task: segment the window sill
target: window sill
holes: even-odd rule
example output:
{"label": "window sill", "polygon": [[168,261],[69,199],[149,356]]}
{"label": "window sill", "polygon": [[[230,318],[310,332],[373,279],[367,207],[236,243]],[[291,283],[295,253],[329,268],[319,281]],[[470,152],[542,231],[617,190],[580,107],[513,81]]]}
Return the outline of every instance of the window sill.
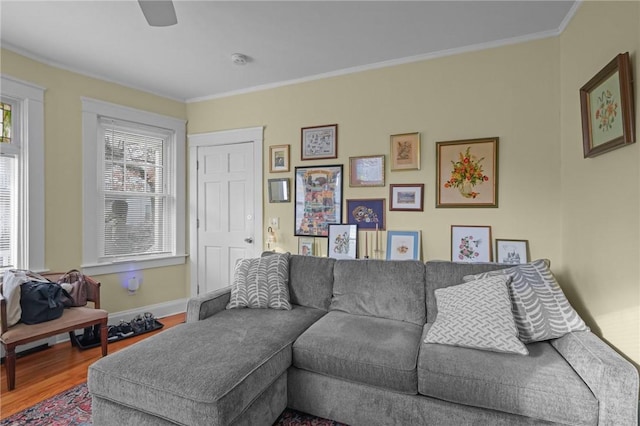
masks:
{"label": "window sill", "polygon": [[131,259],[114,261],[109,263],[87,264],[81,265],[82,271],[84,274],[93,276],[117,273],[154,268],[184,264],[187,256],[189,255],[186,254],[179,255],[167,256],[142,260],[138,259]]}

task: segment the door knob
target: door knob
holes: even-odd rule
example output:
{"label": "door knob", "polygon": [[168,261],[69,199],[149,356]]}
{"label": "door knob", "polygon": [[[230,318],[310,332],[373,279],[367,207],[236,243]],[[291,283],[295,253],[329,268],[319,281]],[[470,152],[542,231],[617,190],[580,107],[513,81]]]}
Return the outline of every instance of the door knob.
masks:
{"label": "door knob", "polygon": [[247,243],[253,243],[253,239],[250,237],[246,238],[243,240]]}

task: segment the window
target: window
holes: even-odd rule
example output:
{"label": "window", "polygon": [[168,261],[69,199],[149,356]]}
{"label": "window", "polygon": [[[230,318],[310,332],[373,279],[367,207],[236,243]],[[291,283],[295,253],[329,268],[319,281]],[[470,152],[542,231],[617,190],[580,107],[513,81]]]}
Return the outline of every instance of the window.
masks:
{"label": "window", "polygon": [[83,268],[95,274],[129,271],[134,263],[135,269],[140,269],[184,263],[185,207],[184,189],[185,179],[184,159],[185,151],[185,121],[88,99],[83,99],[84,225]]}
{"label": "window", "polygon": [[0,110],[2,121],[0,132],[0,272],[12,268],[30,269],[36,271],[44,271],[44,172],[44,89],[40,87],[3,75],[0,82]]}

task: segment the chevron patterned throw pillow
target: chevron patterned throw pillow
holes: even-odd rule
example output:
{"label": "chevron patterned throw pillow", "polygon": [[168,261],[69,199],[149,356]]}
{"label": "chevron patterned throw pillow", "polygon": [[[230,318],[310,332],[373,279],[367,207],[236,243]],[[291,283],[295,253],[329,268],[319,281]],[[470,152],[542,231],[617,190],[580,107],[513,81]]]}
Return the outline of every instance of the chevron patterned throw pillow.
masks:
{"label": "chevron patterned throw pillow", "polygon": [[226,309],[239,308],[266,308],[290,310],[288,283],[289,277],[289,253],[272,255],[253,259],[242,259],[236,264],[230,299]]}
{"label": "chevron patterned throw pillow", "polygon": [[558,338],[572,331],[588,331],[589,329],[567,300],[558,283],[545,260],[536,260],[536,261],[511,268],[498,270],[475,275],[465,276],[463,281],[469,281],[494,276],[512,277],[508,290],[511,297],[513,314],[518,328],[520,340],[526,343],[541,341]]}
{"label": "chevron patterned throw pillow", "polygon": [[436,319],[427,332],[424,342],[444,344],[491,351],[528,355],[527,347],[518,339],[518,332],[511,310],[511,304],[507,287],[509,278],[502,276],[488,278],[435,290],[435,294],[438,313]]}

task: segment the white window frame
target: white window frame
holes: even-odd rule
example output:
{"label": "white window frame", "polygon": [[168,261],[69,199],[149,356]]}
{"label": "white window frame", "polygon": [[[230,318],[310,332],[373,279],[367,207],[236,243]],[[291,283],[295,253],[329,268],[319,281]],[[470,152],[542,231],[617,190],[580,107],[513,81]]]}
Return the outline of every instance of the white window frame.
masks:
{"label": "white window frame", "polygon": [[[82,98],[83,142],[83,258],[82,269],[86,274],[97,275],[184,264],[186,255],[185,250],[186,173],[185,158],[186,121],[145,111],[87,98]],[[107,118],[170,130],[171,136],[167,141],[168,149],[167,167],[171,170],[169,174],[168,191],[174,198],[175,204],[172,226],[175,232],[174,245],[169,255],[148,256],[150,255],[130,256],[108,260],[101,259],[98,245],[102,240],[104,224],[99,222],[104,206],[104,201],[99,195],[102,191],[104,159],[101,154],[105,139],[99,137],[99,118]]]}
{"label": "white window frame", "polygon": [[17,119],[13,120],[12,136],[16,139],[19,150],[17,154],[18,160],[18,213],[17,228],[18,250],[16,264],[18,268],[41,272],[45,272],[45,222],[44,163],[44,96],[45,88],[2,74],[0,78],[0,91],[2,98],[17,106]]}

